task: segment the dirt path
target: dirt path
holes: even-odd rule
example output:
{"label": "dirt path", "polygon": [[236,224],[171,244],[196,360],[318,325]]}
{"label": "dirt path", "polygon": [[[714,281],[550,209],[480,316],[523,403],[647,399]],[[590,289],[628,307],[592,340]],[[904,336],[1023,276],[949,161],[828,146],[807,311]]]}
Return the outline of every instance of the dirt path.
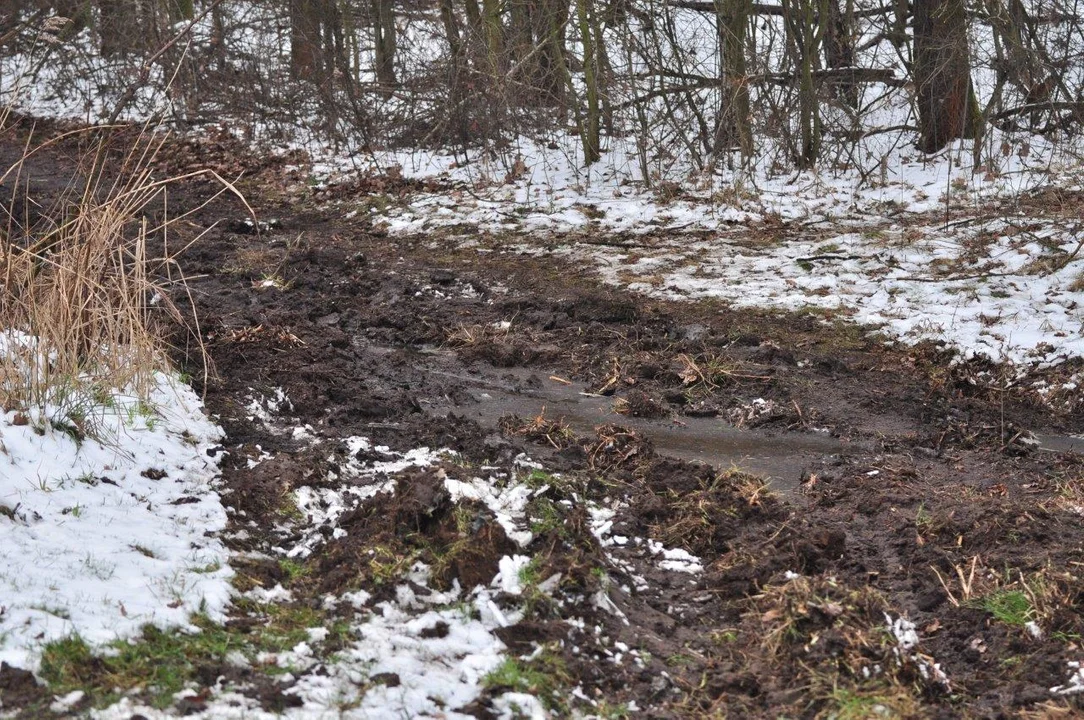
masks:
{"label": "dirt path", "polygon": [[[1058,694],[1084,656],[1080,573],[1084,563],[1084,464],[1077,455],[1037,450],[1026,431],[1084,430],[1080,417],[1057,417],[1028,397],[972,384],[977,368],[948,367],[946,358],[924,349],[889,349],[849,326],[824,324],[816,316],[737,312],[715,304],[658,302],[600,285],[590,272],[555,259],[504,252],[502,238],[485,238],[466,249],[442,237],[385,237],[295,183],[281,164],[263,163],[242,186],[263,221],[277,220],[261,234],[245,234],[238,207],[219,201],[191,219],[190,233],[211,230],[185,254],[185,267],[218,378],[207,387],[208,404],[228,433],[223,474],[233,512],[240,589],[286,584],[298,604],[321,608],[325,597],[362,590],[377,598],[392,596],[415,558],[435,569],[434,587],[488,585],[513,551],[532,557],[533,587],[559,579],[531,596],[521,620],[499,631],[502,640],[538,673],[520,689],[544,696],[554,716],[588,711],[615,717],[1062,717],[1080,710],[1078,694]],[[323,529],[297,509],[296,494],[335,491],[352,462],[378,462],[422,446],[456,452],[435,466],[393,477],[398,491],[355,506]],[[534,482],[525,512],[533,537],[520,549],[486,506],[451,502],[438,479],[469,479],[478,467]],[[229,147],[186,145],[170,157],[174,165],[225,162]],[[289,688],[246,678],[267,710],[289,705]],[[311,538],[313,550],[296,574],[268,558]],[[504,686],[492,684],[465,712],[488,718]],[[194,206],[213,186],[190,183],[172,194],[173,204]]]}

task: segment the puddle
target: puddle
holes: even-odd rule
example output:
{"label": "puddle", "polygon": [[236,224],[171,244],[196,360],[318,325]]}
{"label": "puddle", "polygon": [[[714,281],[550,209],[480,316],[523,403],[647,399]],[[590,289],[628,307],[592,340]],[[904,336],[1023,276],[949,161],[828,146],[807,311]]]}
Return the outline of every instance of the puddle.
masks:
{"label": "puddle", "polygon": [[484,372],[467,371],[453,352],[435,347],[403,349],[374,345],[356,338],[355,343],[377,354],[424,358],[425,372],[456,382],[473,397],[476,403],[456,404],[446,398],[434,398],[427,406],[437,415],[452,413],[473,419],[484,427],[496,428],[502,416],[513,414],[526,418],[536,417],[544,410],[547,417],[564,420],[578,434],[590,434],[600,425],[612,423],[633,429],[649,439],[660,454],[688,461],[702,462],[720,469],[735,468],[767,478],[776,490],[786,493],[796,491],[807,465],[831,456],[871,450],[869,443],[847,443],[825,434],[737,429],[721,418],[681,418],[649,420],[619,414],[612,411],[614,398],[583,393],[579,384],[567,384],[549,379],[550,372],[521,368],[485,368]]}
{"label": "puddle", "polygon": [[544,409],[547,417],[564,420],[577,434],[589,434],[599,425],[614,423],[633,429],[650,439],[658,453],[685,460],[702,462],[722,469],[733,467],[769,478],[776,489],[785,492],[794,491],[801,481],[804,468],[814,460],[860,448],[827,435],[781,431],[775,432],[736,429],[721,418],[690,418],[649,420],[622,415],[612,411],[613,398],[580,393],[578,387],[547,379],[543,373],[513,369],[501,372],[499,380],[461,373],[432,370],[437,374],[462,382],[476,400],[476,404],[452,406],[438,403],[434,409],[438,413],[451,412],[469,417],[488,427],[496,427],[501,416],[512,414],[527,418],[539,415]]}
{"label": "puddle", "polygon": [[1060,435],[1036,433],[1036,437],[1040,444],[1039,450],[1054,452],[1071,452],[1084,454],[1084,436],[1072,435]]}

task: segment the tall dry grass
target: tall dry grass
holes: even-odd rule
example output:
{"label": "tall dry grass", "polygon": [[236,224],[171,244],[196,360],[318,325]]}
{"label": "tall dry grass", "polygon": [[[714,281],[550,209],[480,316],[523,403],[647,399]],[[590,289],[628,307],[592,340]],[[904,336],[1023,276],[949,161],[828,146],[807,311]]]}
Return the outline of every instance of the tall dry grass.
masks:
{"label": "tall dry grass", "polygon": [[[103,415],[122,398],[130,409],[132,400],[147,408],[163,373],[171,369],[168,338],[179,327],[186,328],[207,368],[193,307],[180,308],[171,299],[179,283],[190,307],[191,302],[176,256],[166,250],[171,230],[191,212],[169,218],[166,190],[173,184],[190,176],[156,179],[153,168],[166,140],[147,129],[118,162],[107,161],[106,142],[101,140],[80,177],[61,197],[48,199],[37,222],[21,224],[9,212],[0,247],[0,404],[6,410],[20,410],[38,422],[101,438]],[[48,145],[29,150],[0,179],[0,183],[20,189],[33,157]],[[30,207],[38,201],[16,190],[8,207]],[[237,191],[221,178],[223,191]]]}

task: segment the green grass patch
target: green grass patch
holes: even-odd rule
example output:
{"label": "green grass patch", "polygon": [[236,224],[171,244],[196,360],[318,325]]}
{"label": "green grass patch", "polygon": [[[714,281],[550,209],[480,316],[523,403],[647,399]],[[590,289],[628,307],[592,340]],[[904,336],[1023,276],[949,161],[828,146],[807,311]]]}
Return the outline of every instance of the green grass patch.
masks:
{"label": "green grass patch", "polygon": [[552,487],[557,486],[561,484],[557,478],[551,474],[539,469],[532,469],[523,479],[523,483],[534,490],[548,485]]}
{"label": "green grass patch", "polygon": [[563,539],[568,539],[562,509],[553,501],[545,497],[536,497],[527,505],[526,512],[529,519],[531,532],[536,535],[543,535],[554,531]]}
{"label": "green grass patch", "polygon": [[829,702],[831,708],[819,717],[826,717],[832,720],[867,720],[871,718],[901,718],[915,717],[917,706],[915,700],[899,688],[894,688],[897,692],[863,692],[836,686],[832,691]]}
{"label": "green grass patch", "polygon": [[558,716],[568,717],[570,709],[563,697],[572,679],[563,659],[553,648],[547,646],[533,660],[525,660],[514,658],[507,658],[483,679],[483,686],[495,691],[510,690],[531,694],[540,700],[546,708]]}
{"label": "green grass patch", "polygon": [[279,516],[288,521],[300,522],[305,520],[305,514],[299,509],[293,492],[287,492],[280,497],[276,510]]}
{"label": "green grass patch", "polygon": [[200,632],[189,634],[179,630],[163,631],[152,626],[146,627],[141,638],[133,642],[120,641],[109,645],[103,653],[95,653],[81,638],[74,636],[48,644],[43,651],[40,674],[54,693],[61,694],[79,689],[88,693],[96,705],[110,704],[120,695],[141,687],[151,705],[157,708],[167,707],[172,701],[172,696],[194,678],[199,667],[208,662],[222,660],[230,651],[244,647],[245,642],[203,616],[192,619]]}
{"label": "green grass patch", "polygon": [[284,572],[287,577],[288,584],[291,584],[309,574],[309,567],[290,558],[281,558],[279,562],[280,569]]}
{"label": "green grass patch", "polygon": [[[291,605],[264,605],[240,598],[236,605],[241,616],[250,619],[251,623],[239,623],[236,628],[217,624],[204,615],[194,615],[191,621],[196,630],[186,629],[163,630],[147,625],[138,639],[111,643],[100,650],[92,649],[81,637],[73,636],[47,644],[43,650],[40,674],[53,694],[63,694],[76,690],[85,691],[95,706],[100,707],[116,702],[123,695],[135,693],[155,708],[162,709],[172,705],[174,694],[191,685],[198,685],[201,668],[220,666],[230,653],[239,653],[254,665],[260,653],[282,653],[310,640],[309,628],[326,628],[331,632],[319,647],[330,653],[342,649],[352,637],[348,622],[328,618],[323,612],[308,607]],[[290,667],[264,665],[262,671],[271,675],[290,672]]]}
{"label": "green grass patch", "polygon": [[978,601],[981,608],[992,615],[997,621],[1012,625],[1022,627],[1036,618],[1037,614],[1031,600],[1025,592],[1018,590],[1003,590],[985,596]]}

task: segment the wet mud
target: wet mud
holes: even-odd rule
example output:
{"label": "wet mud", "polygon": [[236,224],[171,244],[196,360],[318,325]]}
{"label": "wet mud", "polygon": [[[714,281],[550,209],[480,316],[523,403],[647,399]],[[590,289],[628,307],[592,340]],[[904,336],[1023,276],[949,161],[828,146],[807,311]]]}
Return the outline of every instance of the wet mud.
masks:
{"label": "wet mud", "polygon": [[[1071,663],[1083,660],[1084,466],[1077,444],[1058,441],[1084,429],[1080,415],[1059,414],[1028,393],[999,391],[985,366],[954,364],[936,348],[891,348],[861,331],[811,315],[736,311],[720,304],[663,302],[604,286],[586,269],[515,247],[548,238],[387,237],[362,218],[343,220],[355,194],[328,199],[296,186],[286,168],[266,162],[241,186],[261,217],[279,221],[258,235],[233,231],[244,210],[221,199],[191,218],[191,235],[206,233],[182,257],[215,375],[205,388],[209,407],[228,432],[224,465],[238,553],[282,545],[283,498],[302,488],[324,488],[350,458],[327,451],[358,435],[400,453],[420,446],[451,449],[460,459],[395,479],[397,491],[347,513],[310,559],[316,572],[293,587],[310,603],[347,591],[390,592],[386,574],[397,557],[425,560],[441,586],[487,584],[514,545],[485,506],[453,506],[437,479],[486,465],[514,475],[524,453],[554,475],[526,511],[538,530],[524,552],[537,558],[539,577],[562,576],[559,590],[500,636],[517,653],[545,646],[560,659],[560,685],[636,717],[1067,717],[1081,711],[1078,695],[1051,692],[1068,681]],[[612,537],[649,539],[700,558],[697,572],[668,571],[646,545],[612,543]],[[171,158],[176,162],[221,162],[222,149],[187,145]],[[172,194],[171,202],[195,207],[214,190],[192,182]],[[613,510],[609,536],[593,527],[587,503]],[[248,573],[256,584],[271,586],[283,579],[275,567]],[[178,359],[198,380],[201,368],[179,341]],[[1002,612],[999,601],[1026,599],[1023,615]],[[494,716],[485,696],[465,711],[480,717]],[[287,431],[304,425],[319,445]],[[903,617],[921,640],[910,646]],[[572,703],[551,708],[556,717],[571,711]],[[289,403],[269,403],[281,391]]]}

